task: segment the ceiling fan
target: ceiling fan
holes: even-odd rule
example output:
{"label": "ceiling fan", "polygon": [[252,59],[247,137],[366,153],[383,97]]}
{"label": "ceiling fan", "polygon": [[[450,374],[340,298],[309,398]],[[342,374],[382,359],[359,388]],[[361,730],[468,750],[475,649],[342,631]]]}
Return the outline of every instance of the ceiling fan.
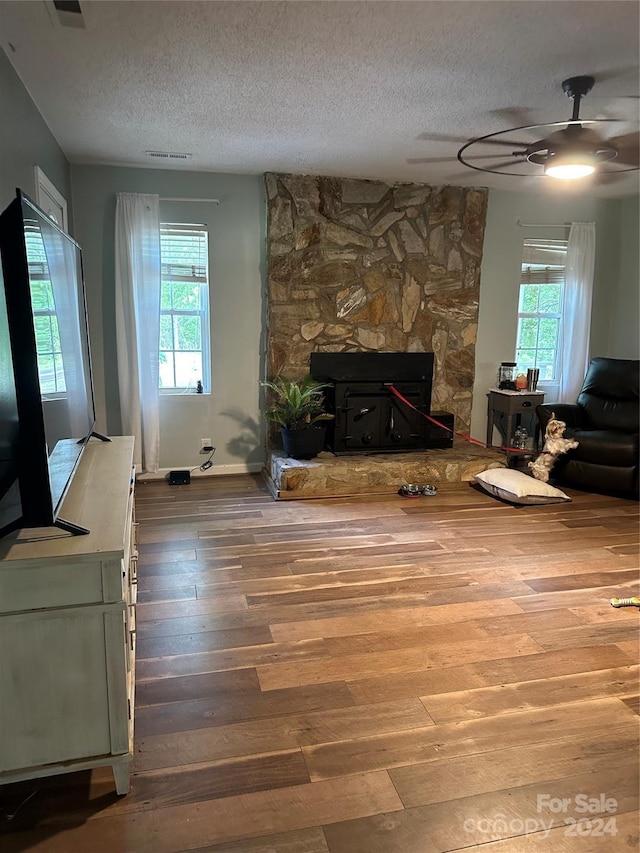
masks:
{"label": "ceiling fan", "polygon": [[[574,102],[571,118],[564,121],[522,126],[491,133],[468,141],[457,151],[457,158],[463,165],[479,171],[520,176],[544,175],[564,179],[576,179],[597,173],[603,176],[638,170],[638,132],[603,140],[595,130],[620,121],[616,119],[581,119],[579,115],[581,99],[590,92],[595,82],[592,76],[576,76],[563,81],[562,89]],[[509,159],[501,159],[504,153],[486,154],[486,146],[505,146],[513,149]],[[525,140],[535,133],[547,134],[533,143]],[[484,162],[499,158],[499,163]]]}

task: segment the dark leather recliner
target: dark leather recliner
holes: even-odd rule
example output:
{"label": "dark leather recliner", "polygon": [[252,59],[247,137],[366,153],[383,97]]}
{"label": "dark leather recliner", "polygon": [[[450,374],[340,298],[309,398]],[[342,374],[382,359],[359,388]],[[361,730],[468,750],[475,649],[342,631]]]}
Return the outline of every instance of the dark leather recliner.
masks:
{"label": "dark leather recliner", "polygon": [[564,436],[574,438],[579,442],[579,447],[559,457],[551,472],[551,479],[588,490],[622,493],[638,497],[640,400],[639,391],[639,361],[599,357],[592,359],[576,404],[555,403],[538,406],[536,410],[543,435],[552,415],[568,424]]}

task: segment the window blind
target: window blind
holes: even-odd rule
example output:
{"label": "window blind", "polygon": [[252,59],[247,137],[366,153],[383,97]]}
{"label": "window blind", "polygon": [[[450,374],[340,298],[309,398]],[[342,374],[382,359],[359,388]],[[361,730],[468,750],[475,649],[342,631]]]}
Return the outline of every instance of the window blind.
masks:
{"label": "window blind", "polygon": [[524,284],[552,284],[563,283],[565,279],[565,267],[523,267],[521,274],[521,282]]}
{"label": "window blind", "polygon": [[161,257],[162,279],[166,281],[186,281],[206,284],[208,279],[207,272],[208,264],[207,233],[204,225],[183,226],[163,223],[161,227]]}
{"label": "window blind", "polygon": [[567,247],[567,241],[544,241],[529,239],[524,241],[521,275],[521,284],[554,284],[563,283],[565,279],[565,271]]}

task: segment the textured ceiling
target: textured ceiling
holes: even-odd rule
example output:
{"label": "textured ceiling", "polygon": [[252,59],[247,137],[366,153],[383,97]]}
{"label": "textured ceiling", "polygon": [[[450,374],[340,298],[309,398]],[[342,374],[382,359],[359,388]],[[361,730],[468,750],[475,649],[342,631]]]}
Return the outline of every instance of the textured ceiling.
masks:
{"label": "textured ceiling", "polygon": [[[105,163],[238,173],[280,171],[391,180],[490,186],[510,190],[586,192],[615,197],[638,191],[638,171],[604,184],[588,179],[570,188],[548,178],[491,175],[464,168],[456,160],[456,150],[469,138],[519,125],[565,120],[573,107],[560,88],[563,78],[590,73],[598,82],[581,107],[582,118],[624,118],[607,136],[637,131],[639,80],[639,3],[565,0],[413,2],[170,2],[97,2],[81,0],[85,29],[61,26],[50,0],[24,2],[0,2],[0,43],[69,160],[74,163]],[[146,157],[147,150],[191,153],[190,162],[166,164]]]}

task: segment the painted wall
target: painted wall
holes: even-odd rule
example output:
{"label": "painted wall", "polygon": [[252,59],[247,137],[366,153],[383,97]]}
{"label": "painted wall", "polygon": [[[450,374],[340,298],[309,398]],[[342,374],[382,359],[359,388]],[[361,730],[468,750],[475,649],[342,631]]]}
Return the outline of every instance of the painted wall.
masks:
{"label": "painted wall", "polygon": [[640,326],[640,254],[638,236],[640,232],[640,196],[624,198],[620,203],[620,253],[619,257],[620,265],[616,296],[613,302],[607,354],[611,357],[633,359],[640,358],[639,330]]}
{"label": "painted wall", "polygon": [[[632,202],[613,199],[596,199],[577,194],[557,196],[490,190],[481,275],[479,319],[472,418],[472,436],[484,440],[486,433],[487,389],[495,386],[497,369],[501,361],[513,359],[516,341],[518,292],[523,240],[527,237],[566,239],[569,230],[553,227],[529,229],[518,226],[517,222],[554,225],[575,221],[594,221],[596,225],[596,254],[591,331],[591,355],[610,356],[637,348],[638,327],[628,320],[617,302],[622,288],[618,281],[623,277],[625,291],[632,288],[631,280],[635,273],[636,303],[638,282],[637,273],[638,230],[625,227],[624,274],[621,275],[621,242],[620,217],[622,206]],[[615,353],[611,341],[613,327],[619,342]],[[636,265],[633,273],[633,256]]]}
{"label": "painted wall", "polygon": [[71,206],[70,170],[68,162],[4,52],[0,49],[0,211],[13,200],[17,186],[35,200],[35,165],[39,166],[49,179],[68,202],[69,230],[73,235],[73,220]]}
{"label": "painted wall", "polygon": [[264,194],[262,177],[118,167],[73,165],[72,170],[72,189],[78,241],[83,246],[99,429],[118,435],[121,427],[117,380],[114,280],[114,229],[116,192],[158,193],[161,197],[218,198],[221,204],[161,202],[161,220],[207,223],[210,235],[212,394],[160,396],[160,468],[193,468],[205,460],[198,452],[201,438],[211,438],[217,449],[212,473],[229,473],[260,469],[263,459],[264,425],[258,412],[263,358],[263,338]]}

